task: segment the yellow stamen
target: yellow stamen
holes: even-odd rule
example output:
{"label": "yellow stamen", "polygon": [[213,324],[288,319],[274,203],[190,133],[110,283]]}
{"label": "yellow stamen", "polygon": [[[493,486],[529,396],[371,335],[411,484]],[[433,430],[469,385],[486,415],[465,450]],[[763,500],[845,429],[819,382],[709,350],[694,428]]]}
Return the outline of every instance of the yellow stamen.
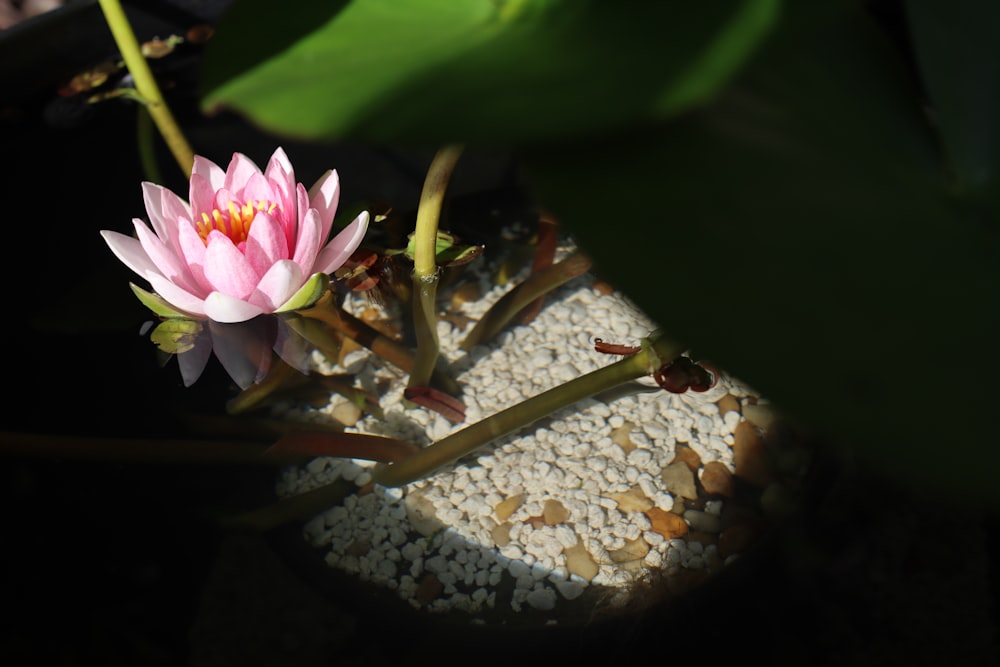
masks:
{"label": "yellow stamen", "polygon": [[262,211],[272,214],[278,207],[275,203],[263,200],[245,202],[241,205],[233,201],[227,203],[226,210],[214,209],[210,213],[202,212],[200,220],[195,221],[198,232],[201,238],[207,243],[207,238],[211,231],[218,231],[226,235],[237,245],[245,243],[253,221],[257,212]]}

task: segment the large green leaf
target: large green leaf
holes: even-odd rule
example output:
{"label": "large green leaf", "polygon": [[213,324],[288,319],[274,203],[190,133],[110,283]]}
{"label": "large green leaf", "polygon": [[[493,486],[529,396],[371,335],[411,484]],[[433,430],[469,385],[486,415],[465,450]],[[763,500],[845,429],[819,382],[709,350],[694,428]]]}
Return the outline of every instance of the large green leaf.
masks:
{"label": "large green leaf", "polygon": [[1000,285],[1000,228],[995,210],[988,217],[954,196],[935,138],[924,116],[914,74],[867,16],[849,6],[816,18],[806,2],[786,20],[755,61],[714,104],[685,118],[587,141],[559,143],[524,151],[527,173],[543,203],[571,229],[595,260],[595,269],[640,303],[665,329],[774,399],[781,409],[811,427],[852,444],[891,471],[913,476],[936,493],[977,492],[997,501],[995,474],[1000,462],[992,385],[999,372],[997,299]]}
{"label": "large green leaf", "polygon": [[964,193],[987,187],[996,181],[1000,167],[1000,49],[997,41],[1000,36],[1000,3],[995,0],[956,0],[946,3],[929,0],[906,0],[905,6],[915,53],[925,87],[959,190]]}
{"label": "large green leaf", "polygon": [[242,0],[222,24],[206,52],[204,109],[234,109],[271,131],[298,138],[363,137],[376,140],[491,141],[548,138],[615,126],[646,117],[674,114],[708,98],[738,69],[775,21],[780,0],[720,0],[710,3],[673,2],[635,3],[594,0],[352,0],[339,11],[312,9],[316,26],[283,20],[275,3],[264,0]]}

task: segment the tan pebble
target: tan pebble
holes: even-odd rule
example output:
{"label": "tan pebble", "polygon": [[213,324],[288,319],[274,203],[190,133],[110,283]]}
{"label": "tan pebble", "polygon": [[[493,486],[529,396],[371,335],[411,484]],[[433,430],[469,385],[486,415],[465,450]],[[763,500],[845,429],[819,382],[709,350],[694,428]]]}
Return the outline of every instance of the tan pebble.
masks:
{"label": "tan pebble", "polygon": [[658,533],[668,539],[681,537],[689,532],[689,527],[682,517],[672,512],[668,512],[656,507],[654,507],[643,513],[649,518],[651,525],[651,530]]}
{"label": "tan pebble", "polygon": [[569,512],[558,500],[552,499],[547,499],[543,506],[543,519],[545,525],[555,525],[563,523],[569,518]]}
{"label": "tan pebble", "polygon": [[433,503],[422,492],[407,493],[404,502],[408,521],[416,531],[425,536],[432,536],[445,526],[436,516],[436,511]]}
{"label": "tan pebble", "polygon": [[365,556],[370,552],[372,547],[371,540],[371,536],[367,534],[363,534],[354,539],[345,549],[345,554],[357,557]]}
{"label": "tan pebble", "polygon": [[458,308],[467,303],[476,301],[480,299],[482,295],[479,286],[475,283],[471,282],[467,282],[456,288],[453,293],[450,300],[452,308]]}
{"label": "tan pebble", "polygon": [[354,426],[362,416],[362,410],[355,404],[349,401],[342,401],[335,406],[331,413],[334,418],[346,426]]}
{"label": "tan pebble", "polygon": [[700,478],[702,486],[707,494],[727,497],[732,498],[735,492],[735,484],[731,473],[725,464],[719,461],[712,461],[705,464],[701,472]]}
{"label": "tan pebble", "polygon": [[626,541],[626,544],[622,548],[607,552],[612,561],[616,563],[622,563],[639,560],[645,557],[650,549],[649,545],[640,537],[633,540]]}
{"label": "tan pebble", "polygon": [[638,446],[631,440],[631,434],[635,427],[632,423],[626,422],[621,426],[613,430],[611,434],[611,438],[614,443],[619,445],[626,454],[634,450]]}
{"label": "tan pebble", "polygon": [[515,494],[505,499],[497,504],[494,509],[497,517],[501,522],[509,518],[523,503],[525,499],[525,494]]}
{"label": "tan pebble", "polygon": [[741,421],[734,431],[734,442],[733,447],[735,475],[755,486],[765,487],[771,482],[772,478],[767,459],[767,452],[761,435],[756,426],[748,421]]}
{"label": "tan pebble", "polygon": [[599,573],[599,566],[583,545],[579,542],[572,547],[564,548],[564,553],[566,560],[566,568],[569,573],[577,575],[589,582]]}
{"label": "tan pebble", "polygon": [[413,596],[419,604],[424,605],[429,603],[435,599],[443,592],[444,586],[434,574],[428,574],[421,579]]}
{"label": "tan pebble", "polygon": [[731,394],[727,393],[722,397],[716,403],[720,416],[724,416],[729,412],[733,411],[740,412],[740,403],[738,399]]}
{"label": "tan pebble", "polygon": [[771,427],[775,419],[774,412],[769,405],[755,404],[749,404],[743,407],[742,414],[748,421],[762,429],[767,430]]}
{"label": "tan pebble", "polygon": [[627,492],[610,494],[609,497],[618,504],[618,508],[622,513],[635,512],[644,512],[655,505],[638,487],[632,487]]}
{"label": "tan pebble", "polygon": [[675,449],[675,455],[671,462],[682,461],[692,470],[695,471],[701,467],[701,460],[699,455],[692,449],[688,446],[684,445],[677,445]]}
{"label": "tan pebble", "polygon": [[697,497],[694,473],[690,467],[683,461],[675,461],[664,468],[661,474],[661,478],[666,489],[673,495],[692,499]]}
{"label": "tan pebble", "polygon": [[614,290],[613,286],[606,282],[601,280],[595,280],[591,287],[601,295],[606,296],[612,294]]}
{"label": "tan pebble", "polygon": [[724,559],[730,556],[742,553],[754,540],[758,536],[759,529],[756,523],[746,522],[732,525],[726,528],[719,534],[718,543],[718,555]]}
{"label": "tan pebble", "polygon": [[512,527],[508,521],[495,526],[491,531],[491,535],[497,547],[503,547],[508,545],[511,540],[510,535],[510,531]]}

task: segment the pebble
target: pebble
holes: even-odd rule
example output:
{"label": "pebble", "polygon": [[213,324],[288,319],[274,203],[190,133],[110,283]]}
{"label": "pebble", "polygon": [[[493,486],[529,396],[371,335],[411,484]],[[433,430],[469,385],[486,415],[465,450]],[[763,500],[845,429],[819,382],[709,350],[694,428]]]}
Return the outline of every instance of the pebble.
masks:
{"label": "pebble", "polygon": [[[600,584],[627,592],[644,572],[700,569],[741,552],[756,534],[750,521],[725,522],[735,475],[767,487],[766,470],[752,460],[762,448],[759,430],[743,416],[755,392],[725,375],[718,386],[700,396],[642,392],[606,403],[589,398],[523,431],[501,438],[474,456],[400,489],[377,488],[363,497],[354,496],[302,525],[309,542],[325,550],[329,565],[386,586],[415,607],[433,611],[460,609],[471,613],[488,608],[553,612],[561,601],[578,600],[589,586]],[[328,407],[284,406],[283,416],[315,421],[325,415],[340,416],[348,431],[400,437],[426,445],[530,396],[616,361],[593,350],[594,337],[629,346],[658,327],[625,298],[589,288],[594,277],[582,275],[548,298],[549,305],[529,324],[513,328],[464,356],[457,351],[465,330],[458,316],[439,330],[441,356],[454,365],[466,405],[467,423],[455,424],[428,410],[403,408],[401,374],[365,350],[352,350],[342,359],[347,368],[322,366],[328,372],[354,372],[370,387],[386,387],[380,400],[385,420],[347,410],[351,404],[335,398]],[[303,492],[339,478],[369,482],[373,462],[319,458],[282,472],[275,488],[282,497]],[[455,312],[475,322],[510,286],[492,287],[486,266],[479,278],[443,296]],[[348,295],[343,307],[354,314],[373,309],[361,296]],[[513,590],[503,587],[506,576],[514,582]]]}

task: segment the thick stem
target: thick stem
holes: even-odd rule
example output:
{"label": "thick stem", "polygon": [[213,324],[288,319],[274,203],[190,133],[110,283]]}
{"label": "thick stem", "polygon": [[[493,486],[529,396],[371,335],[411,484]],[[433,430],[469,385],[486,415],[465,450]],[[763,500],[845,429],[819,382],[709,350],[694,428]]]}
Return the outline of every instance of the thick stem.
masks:
{"label": "thick stem", "polygon": [[428,278],[436,275],[438,271],[436,257],[437,231],[444,198],[451,175],[463,149],[461,145],[450,145],[439,150],[434,156],[425,179],[418,208],[413,239],[414,243],[414,272],[417,277]]}
{"label": "thick stem", "polygon": [[530,275],[524,282],[514,288],[498,300],[465,337],[460,345],[460,350],[469,351],[477,344],[484,344],[494,337],[520,312],[538,298],[554,290],[589,270],[591,266],[591,258],[578,250],[559,262]]}
{"label": "thick stem", "polygon": [[663,337],[658,337],[639,352],[610,365],[580,377],[535,396],[442,439],[401,461],[376,469],[373,476],[375,482],[385,486],[401,486],[429,475],[441,467],[450,463],[503,436],[523,428],[546,416],[588,397],[651,373],[683,352],[683,347]]}
{"label": "thick stem", "polygon": [[417,343],[415,362],[408,381],[408,387],[429,386],[439,355],[439,343],[437,333],[436,300],[439,271],[437,264],[437,238],[440,216],[446,191],[451,175],[463,149],[461,145],[450,145],[441,149],[435,154],[427,174],[419,203],[413,238],[414,245],[413,304],[414,329]]}
{"label": "thick stem", "polygon": [[127,68],[135,83],[135,88],[144,101],[147,109],[173,155],[186,177],[190,178],[193,166],[194,154],[165,101],[151,71],[120,2],[116,0],[99,0],[103,13]]}

